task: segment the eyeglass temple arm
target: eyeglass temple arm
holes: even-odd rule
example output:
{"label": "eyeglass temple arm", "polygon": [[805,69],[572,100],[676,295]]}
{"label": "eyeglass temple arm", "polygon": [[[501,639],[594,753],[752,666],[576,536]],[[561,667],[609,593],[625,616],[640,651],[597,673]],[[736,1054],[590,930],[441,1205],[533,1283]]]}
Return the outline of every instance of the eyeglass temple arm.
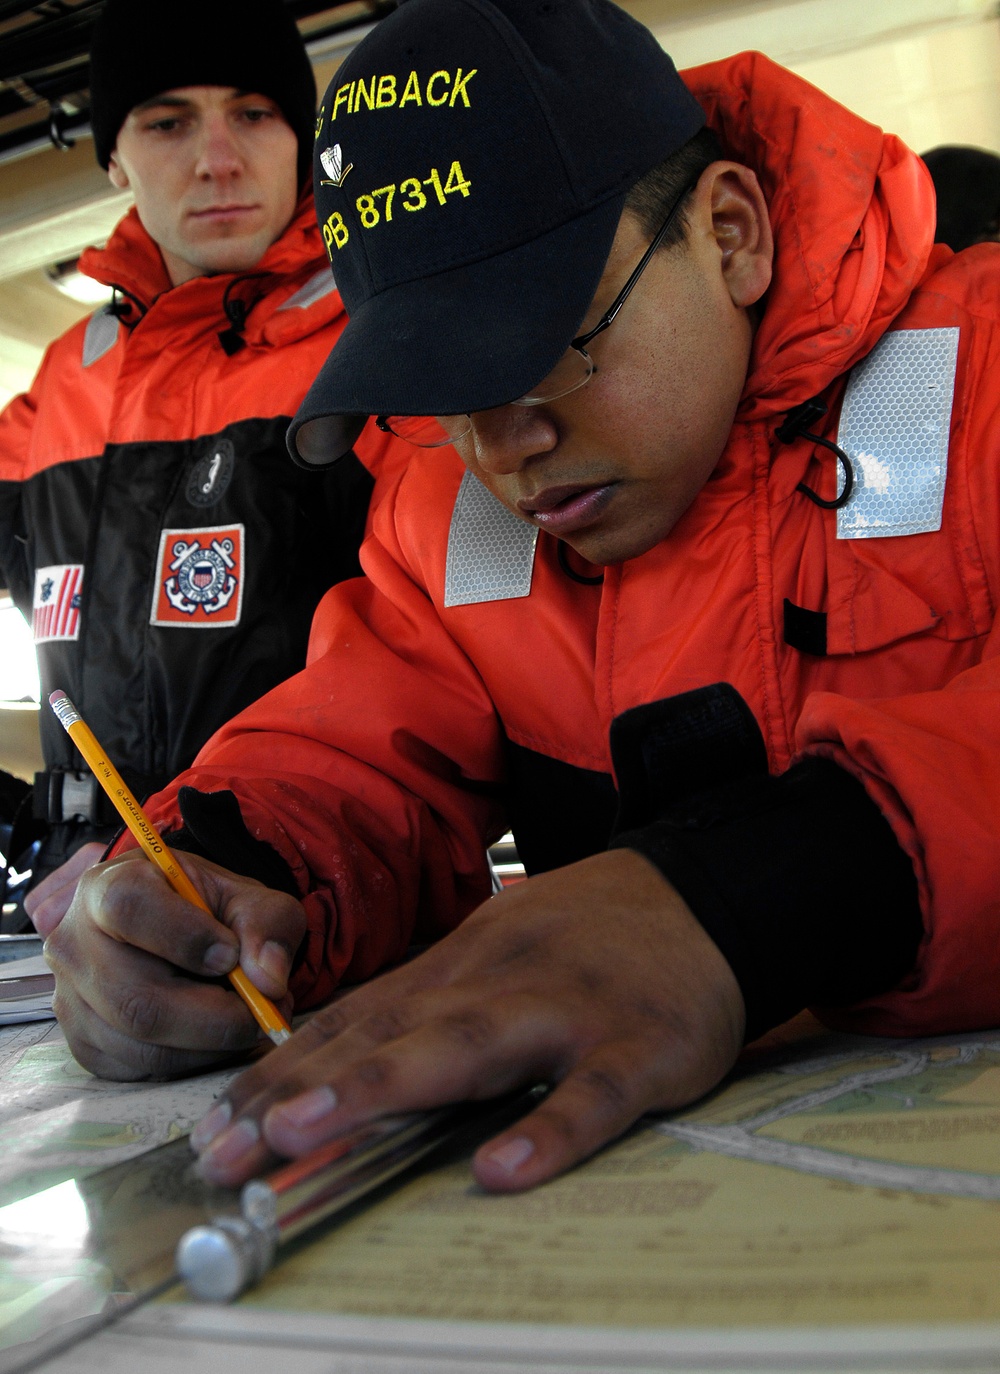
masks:
{"label": "eyeglass temple arm", "polygon": [[569,346],[575,349],[582,349],[595,337],[609,327],[616,317],[642,274],[649,261],[660,245],[688,194],[693,190],[701,174],[684,185],[668,215],[619,294],[607,312],[592,329],[572,340]]}

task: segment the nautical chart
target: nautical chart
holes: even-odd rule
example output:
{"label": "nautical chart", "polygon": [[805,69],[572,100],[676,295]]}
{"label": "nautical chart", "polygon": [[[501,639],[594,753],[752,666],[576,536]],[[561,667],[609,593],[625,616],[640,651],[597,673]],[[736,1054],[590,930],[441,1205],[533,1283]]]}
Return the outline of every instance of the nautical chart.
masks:
{"label": "nautical chart", "polygon": [[[541,1189],[519,1196],[486,1196],[476,1186],[464,1158],[430,1170],[289,1250],[236,1310],[495,1323],[538,1323],[667,1331],[862,1328],[1000,1329],[1000,1040],[1000,1031],[910,1042],[819,1034],[765,1052],[750,1052],[728,1083],[690,1110],[644,1123],[582,1167]],[[0,1033],[0,1118],[6,1147],[0,1156],[0,1203],[143,1152],[188,1130],[235,1070],[168,1084],[101,1084],[73,1062],[57,1027],[37,1023]],[[148,1208],[139,1189],[134,1226],[141,1232]]]}
{"label": "nautical chart", "polygon": [[997,1322],[1000,1309],[1000,1032],[905,1042],[823,1034],[748,1062],[728,1085],[690,1111],[648,1123],[567,1177],[520,1197],[488,1197],[476,1188],[464,1161],[423,1176],[286,1258],[243,1303],[259,1308],[461,1320],[698,1329]]}
{"label": "nautical chart", "polygon": [[1000,1172],[983,1172],[973,1166],[983,1162],[1000,1171],[1000,1113],[986,1104],[1000,1082],[1000,1032],[956,1041],[886,1042],[866,1061],[850,1050],[782,1065],[776,1075],[790,1090],[788,1097],[772,1089],[778,1101],[724,1123],[688,1119],[660,1123],[656,1129],[696,1150],[768,1164],[829,1179],[925,1195],[958,1197],[1000,1203]]}
{"label": "nautical chart", "polygon": [[0,1207],[56,1183],[110,1166],[187,1133],[238,1070],[232,1069],[169,1083],[113,1083],[96,1079],[73,1060],[59,1026],[52,1022],[32,1023],[0,1029],[0,1164]]}

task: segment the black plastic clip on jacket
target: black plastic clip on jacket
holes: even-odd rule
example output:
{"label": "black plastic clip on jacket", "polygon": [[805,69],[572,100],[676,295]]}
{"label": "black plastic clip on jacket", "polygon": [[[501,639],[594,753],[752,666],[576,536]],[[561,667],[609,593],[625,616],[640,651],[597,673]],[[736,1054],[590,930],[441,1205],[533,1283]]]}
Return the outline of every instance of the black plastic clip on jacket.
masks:
{"label": "black plastic clip on jacket", "polygon": [[117,285],[112,285],[112,299],[107,308],[107,313],[117,319],[127,328],[131,330],[143,317],[147,312],[147,307],[140,299],[124,288]]}
{"label": "black plastic clip on jacket", "polygon": [[230,326],[219,333],[218,337],[221,345],[227,356],[232,356],[238,352],[246,346],[246,341],[242,336],[246,326],[247,310],[245,302],[238,298],[225,301],[225,311]]}
{"label": "black plastic clip on jacket", "polygon": [[219,341],[227,356],[233,356],[247,345],[243,336],[250,313],[263,296],[264,292],[260,291],[247,300],[235,294],[235,289],[245,283],[264,279],[266,273],[250,273],[235,277],[229,283],[224,291],[222,305],[229,327],[218,334]]}
{"label": "black plastic clip on jacket", "polygon": [[782,423],[774,433],[781,443],[789,444],[802,437],[835,453],[841,465],[844,481],[843,489],[836,498],[828,501],[803,482],[798,483],[796,489],[805,495],[818,506],[824,509],[839,509],[847,503],[853,492],[855,481],[854,469],[848,454],[835,443],[812,432],[808,428],[827,413],[827,406],[817,398],[813,398],[789,410]]}

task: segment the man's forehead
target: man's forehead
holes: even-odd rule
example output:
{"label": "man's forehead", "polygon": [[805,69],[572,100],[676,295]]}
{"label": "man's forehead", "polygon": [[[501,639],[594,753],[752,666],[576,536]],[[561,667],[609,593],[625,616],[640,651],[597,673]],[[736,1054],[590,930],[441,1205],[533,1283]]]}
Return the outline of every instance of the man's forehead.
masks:
{"label": "man's forehead", "polygon": [[166,106],[171,108],[188,107],[204,103],[226,103],[248,98],[253,98],[273,104],[272,98],[257,92],[237,88],[230,86],[201,85],[168,89],[132,107],[129,114],[140,114],[154,108]]}

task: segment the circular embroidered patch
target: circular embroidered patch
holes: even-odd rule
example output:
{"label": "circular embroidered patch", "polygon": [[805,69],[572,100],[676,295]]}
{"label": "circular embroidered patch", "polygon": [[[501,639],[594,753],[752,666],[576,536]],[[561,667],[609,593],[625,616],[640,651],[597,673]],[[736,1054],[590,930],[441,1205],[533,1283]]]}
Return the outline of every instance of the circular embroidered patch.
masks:
{"label": "circular embroidered patch", "polygon": [[195,506],[206,507],[215,504],[226,491],[231,481],[235,466],[235,452],[230,439],[220,439],[214,443],[209,452],[196,463],[189,478],[186,493],[188,501]]}

